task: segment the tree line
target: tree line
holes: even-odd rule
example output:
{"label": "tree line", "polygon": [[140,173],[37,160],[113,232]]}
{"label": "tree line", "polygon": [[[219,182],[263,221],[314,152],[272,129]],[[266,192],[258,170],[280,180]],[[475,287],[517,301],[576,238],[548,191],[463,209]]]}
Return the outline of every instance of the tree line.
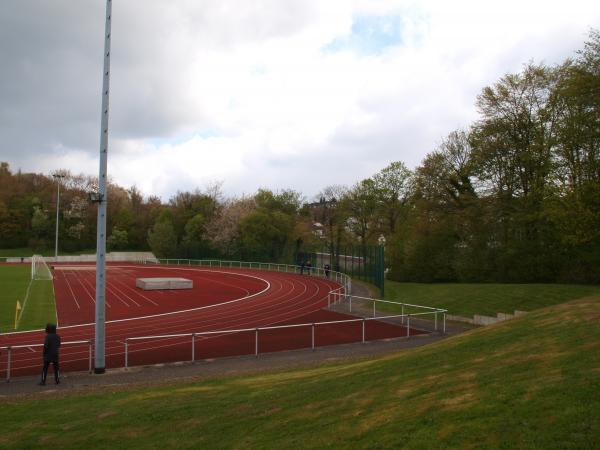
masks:
{"label": "tree line", "polygon": [[[107,244],[110,250],[151,250],[161,257],[220,258],[290,262],[304,252],[322,249],[338,256],[346,248],[385,244],[388,278],[405,281],[600,282],[600,32],[592,29],[582,49],[573,57],[554,67],[530,62],[519,72],[507,74],[490,86],[484,87],[474,102],[480,116],[474,123],[452,132],[412,171],[401,161],[394,161],[377,173],[350,186],[326,186],[311,202],[297,191],[260,189],[254,195],[225,199],[218,184],[190,192],[179,192],[166,202],[154,196],[144,197],[136,187],[125,189],[111,182],[108,189]],[[60,249],[67,251],[95,248],[96,208],[86,197],[96,186],[94,178],[62,171],[63,178],[11,171],[9,164],[3,161],[0,165],[0,246],[4,248],[27,247],[38,250],[53,246],[54,238],[57,182],[61,182],[60,215]]]}

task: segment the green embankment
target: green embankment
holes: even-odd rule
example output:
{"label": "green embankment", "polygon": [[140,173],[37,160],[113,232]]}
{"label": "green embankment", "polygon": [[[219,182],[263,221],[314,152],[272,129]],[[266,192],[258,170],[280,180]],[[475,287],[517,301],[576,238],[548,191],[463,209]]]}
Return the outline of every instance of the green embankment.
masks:
{"label": "green embankment", "polygon": [[162,387],[68,395],[57,398],[45,394],[37,398],[9,399],[0,411],[0,448],[29,448],[41,446],[59,448],[336,448],[561,448],[592,449],[600,446],[600,297],[579,300],[539,310],[513,320],[474,330],[438,343],[383,358],[242,378],[226,378]]}
{"label": "green embankment", "polygon": [[[471,316],[478,314],[496,316],[497,312],[512,313],[516,310],[532,311],[541,308],[562,303],[577,298],[600,295],[600,286],[584,285],[538,284],[464,284],[458,283],[440,284],[402,283],[386,280],[385,289],[385,299],[413,304],[443,308],[448,310],[449,314]],[[377,307],[393,312],[399,309],[390,305],[381,304]]]}
{"label": "green embankment", "polygon": [[[17,330],[22,331],[43,328],[47,322],[56,322],[56,311],[52,280],[36,280],[30,283],[31,279],[31,266],[27,263],[22,265],[0,265],[0,333],[15,331],[15,310],[17,300],[23,307]],[[28,286],[29,293],[26,301]]]}

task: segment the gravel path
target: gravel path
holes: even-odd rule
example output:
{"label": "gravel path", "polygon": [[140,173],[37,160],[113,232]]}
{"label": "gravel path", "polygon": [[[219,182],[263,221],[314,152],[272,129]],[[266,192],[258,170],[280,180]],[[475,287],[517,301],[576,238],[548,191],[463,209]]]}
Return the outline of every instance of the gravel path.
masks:
{"label": "gravel path", "polygon": [[[402,338],[326,347],[319,347],[314,350],[308,349],[262,354],[257,357],[247,356],[213,359],[190,362],[115,369],[108,369],[104,375],[95,375],[84,372],[72,372],[63,374],[60,385],[54,385],[52,372],[48,374],[48,385],[38,386],[39,377],[22,377],[14,378],[8,383],[0,381],[0,397],[3,401],[14,400],[25,397],[58,396],[74,393],[84,393],[101,390],[111,391],[135,387],[156,386],[228,376],[252,375],[267,372],[303,368],[325,364],[380,356],[429,344],[449,337],[469,329],[462,324],[447,323],[446,334],[436,333],[411,337],[410,339]],[[368,289],[358,283],[354,283],[353,290],[354,295],[368,296]]]}

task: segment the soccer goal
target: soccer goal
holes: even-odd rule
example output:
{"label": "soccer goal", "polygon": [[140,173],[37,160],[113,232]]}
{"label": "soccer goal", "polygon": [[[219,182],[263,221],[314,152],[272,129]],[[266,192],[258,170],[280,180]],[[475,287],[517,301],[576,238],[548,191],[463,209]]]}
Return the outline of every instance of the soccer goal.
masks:
{"label": "soccer goal", "polygon": [[52,274],[50,270],[43,257],[39,255],[33,255],[32,260],[31,272],[31,276],[32,280],[52,280],[53,278]]}

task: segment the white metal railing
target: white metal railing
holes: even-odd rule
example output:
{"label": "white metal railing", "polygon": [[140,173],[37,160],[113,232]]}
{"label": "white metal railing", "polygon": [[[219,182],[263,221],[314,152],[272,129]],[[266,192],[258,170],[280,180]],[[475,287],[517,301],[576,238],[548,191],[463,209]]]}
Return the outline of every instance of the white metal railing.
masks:
{"label": "white metal railing", "polygon": [[170,259],[163,259],[155,258],[153,259],[147,259],[140,261],[144,264],[155,264],[178,265],[215,268],[242,268],[264,270],[298,274],[305,273],[308,275],[329,279],[341,285],[344,291],[344,295],[349,295],[351,292],[351,277],[344,273],[316,267],[308,268],[296,265],[273,263],[212,260]]}
{"label": "white metal railing", "polygon": [[[6,350],[7,352],[6,382],[10,381],[11,372],[12,356],[12,351],[16,349],[26,348],[43,347],[44,344],[22,344],[20,345],[4,346],[0,347],[0,350]],[[75,345],[88,344],[88,351],[89,355],[88,360],[88,370],[90,374],[92,371],[92,340],[82,340],[80,341],[72,341],[62,342],[61,346],[71,345]]]}
{"label": "white metal railing", "polygon": [[[320,268],[311,268],[309,273],[305,267],[304,270],[308,273],[334,281],[341,286],[329,291],[327,295],[328,308],[347,300],[349,312],[352,312],[352,301],[373,302],[373,316],[345,320],[314,322],[297,324],[236,329],[231,329],[184,333],[180,334],[129,337],[124,339],[124,367],[129,367],[129,343],[136,341],[162,340],[160,339],[191,337],[191,361],[195,362],[196,348],[196,340],[198,336],[222,335],[245,332],[255,332],[255,355],[259,356],[259,335],[260,331],[302,327],[311,327],[311,348],[315,350],[315,328],[319,326],[357,322],[362,322],[362,343],[366,342],[365,323],[370,320],[382,320],[400,318],[402,325],[406,324],[406,337],[410,339],[410,317],[434,315],[434,329],[438,331],[438,314],[442,314],[443,320],[443,333],[446,333],[446,309],[437,308],[393,301],[356,296],[351,295],[351,278],[344,273],[333,271],[326,271]],[[301,266],[270,263],[210,260],[168,259],[146,259],[138,262],[145,264],[157,264],[180,265],[221,268],[244,268],[292,273],[302,273]],[[377,303],[382,303],[399,305],[401,309],[400,314],[390,314],[382,316],[377,316]],[[10,381],[11,359],[11,351],[18,348],[39,347],[44,344],[8,346],[0,348],[8,350],[8,361],[6,375],[6,380]],[[66,342],[62,345],[79,344],[89,344],[89,371],[92,371],[92,340]],[[405,307],[427,310],[423,312],[405,313]]]}
{"label": "white metal railing", "polygon": [[260,331],[286,329],[290,328],[307,327],[311,327],[311,349],[315,350],[316,345],[315,336],[315,328],[319,326],[358,322],[362,322],[362,343],[366,343],[366,333],[365,326],[367,321],[406,317],[406,337],[410,339],[410,318],[416,316],[432,313],[425,313],[417,313],[402,315],[399,314],[375,317],[365,317],[361,318],[331,321],[314,322],[295,324],[237,329],[211,331],[187,333],[165,335],[143,336],[125,338],[124,343],[124,367],[129,368],[129,343],[135,341],[147,341],[174,338],[182,338],[186,337],[191,338],[191,362],[195,362],[196,358],[196,338],[199,337],[213,335],[222,335],[247,332],[254,332],[255,336],[254,354],[257,358],[259,355],[259,335]]}
{"label": "white metal railing", "polygon": [[[126,338],[124,342],[125,358],[125,367],[129,367],[129,342],[144,341],[174,338],[191,338],[191,361],[195,362],[196,348],[196,338],[200,336],[219,335],[247,332],[255,332],[255,355],[259,356],[259,331],[303,327],[311,327],[311,349],[315,349],[315,328],[319,326],[345,323],[362,322],[362,343],[366,342],[365,323],[369,320],[382,320],[396,318],[400,318],[403,326],[406,322],[406,337],[410,339],[410,318],[415,316],[434,315],[434,329],[438,331],[438,314],[443,314],[443,334],[446,330],[446,311],[445,309],[350,295],[351,278],[342,272],[329,271],[319,268],[311,268],[312,274],[333,280],[340,284],[340,287],[329,291],[327,297],[328,307],[348,300],[349,309],[352,313],[352,300],[359,301],[369,301],[373,303],[373,317],[367,317],[334,321],[330,321],[236,329],[230,329],[167,335],[141,336]],[[169,259],[158,259],[153,261],[143,261],[147,264],[152,263],[159,264],[234,268],[245,268],[292,273],[301,273],[301,266],[283,264],[252,262],[209,260]],[[402,313],[377,316],[376,306],[377,302],[399,305]],[[404,312],[405,307],[427,310],[426,311],[406,314]]]}

